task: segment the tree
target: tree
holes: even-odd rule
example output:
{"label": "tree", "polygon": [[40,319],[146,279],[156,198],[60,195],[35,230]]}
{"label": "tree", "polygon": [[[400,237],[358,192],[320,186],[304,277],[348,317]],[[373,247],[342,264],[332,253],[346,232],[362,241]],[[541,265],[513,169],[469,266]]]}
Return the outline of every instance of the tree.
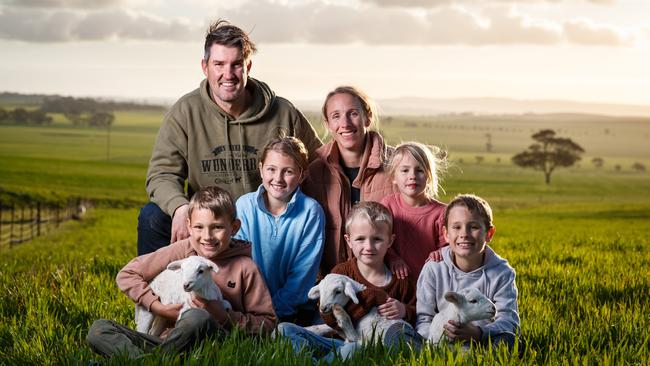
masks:
{"label": "tree", "polygon": [[115,117],[112,113],[102,112],[94,113],[88,117],[87,124],[91,126],[98,127],[107,127],[111,126],[113,122]]}
{"label": "tree", "polygon": [[632,169],[635,171],[640,172],[644,172],[646,169],[645,165],[641,163],[637,162],[636,162],[632,165]]}
{"label": "tree", "polygon": [[550,177],[554,170],[559,167],[568,167],[573,165],[581,159],[581,154],[584,153],[584,149],[570,139],[566,138],[556,137],[555,131],[548,129],[534,133],[531,137],[535,142],[526,150],[513,156],[512,160],[514,164],[524,168],[530,168],[544,172],[546,184],[550,184]]}
{"label": "tree", "polygon": [[596,157],[592,159],[592,161],[593,165],[597,168],[602,168],[604,164],[604,159],[599,157]]}

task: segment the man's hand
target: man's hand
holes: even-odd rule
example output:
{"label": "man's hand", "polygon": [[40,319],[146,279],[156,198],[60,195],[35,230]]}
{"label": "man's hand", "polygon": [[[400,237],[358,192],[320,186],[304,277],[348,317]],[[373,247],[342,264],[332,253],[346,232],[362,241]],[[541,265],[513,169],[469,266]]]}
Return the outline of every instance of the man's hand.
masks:
{"label": "man's hand", "polygon": [[393,274],[397,276],[398,279],[402,279],[406,278],[409,274],[409,271],[408,266],[404,260],[400,258],[400,259],[395,260],[390,262],[390,269]]}
{"label": "man's hand", "polygon": [[444,334],[452,341],[467,341],[471,340],[480,341],[482,337],[482,333],[481,329],[477,326],[470,323],[462,325],[453,320],[449,320],[448,323],[443,325],[444,330]]}
{"label": "man's hand", "polygon": [[151,312],[156,315],[176,321],[178,319],[180,311],[183,305],[181,304],[163,304],[159,301],[154,301],[151,306]]}
{"label": "man's hand", "polygon": [[172,222],[171,235],[171,239],[170,244],[175,242],[189,237],[188,224],[188,211],[189,205],[185,204],[176,209],[173,215]]}
{"label": "man's hand", "polygon": [[395,319],[403,319],[406,315],[406,310],[405,305],[398,300],[389,297],[385,303],[379,306],[378,305],[378,310],[379,314],[390,320]]}

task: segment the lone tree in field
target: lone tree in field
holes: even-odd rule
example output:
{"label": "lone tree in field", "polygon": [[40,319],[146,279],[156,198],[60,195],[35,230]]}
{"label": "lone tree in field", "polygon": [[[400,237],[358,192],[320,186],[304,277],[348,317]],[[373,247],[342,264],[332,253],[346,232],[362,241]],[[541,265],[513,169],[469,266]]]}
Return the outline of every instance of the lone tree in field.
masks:
{"label": "lone tree in field", "polygon": [[596,157],[592,159],[592,161],[593,165],[597,168],[602,168],[604,164],[604,159],[599,157]]}
{"label": "lone tree in field", "polygon": [[584,153],[584,149],[569,138],[556,137],[555,131],[546,129],[540,131],[530,136],[537,142],[530,146],[527,150],[513,156],[512,160],[514,164],[524,168],[531,168],[542,171],[545,176],[545,180],[546,184],[550,184],[550,178],[553,171],[559,167],[568,167],[573,165],[581,159],[581,154]]}

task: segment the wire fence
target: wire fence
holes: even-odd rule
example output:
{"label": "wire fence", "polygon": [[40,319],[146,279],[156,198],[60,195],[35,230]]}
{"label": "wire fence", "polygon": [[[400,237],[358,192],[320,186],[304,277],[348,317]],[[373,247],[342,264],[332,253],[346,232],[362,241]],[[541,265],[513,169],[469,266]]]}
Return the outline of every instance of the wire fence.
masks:
{"label": "wire fence", "polygon": [[39,203],[21,205],[19,206],[14,204],[5,205],[0,201],[0,249],[6,249],[18,244],[31,240],[52,230],[58,228],[60,224],[71,219],[78,219],[85,212],[87,204],[81,200],[70,200],[65,207],[52,206]]}

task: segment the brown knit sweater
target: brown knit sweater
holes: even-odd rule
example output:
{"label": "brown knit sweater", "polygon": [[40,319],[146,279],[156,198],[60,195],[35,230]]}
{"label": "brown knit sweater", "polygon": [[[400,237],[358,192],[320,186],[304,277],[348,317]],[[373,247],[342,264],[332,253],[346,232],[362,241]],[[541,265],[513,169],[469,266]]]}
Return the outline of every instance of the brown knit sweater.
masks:
{"label": "brown knit sweater", "polygon": [[[394,274],[391,281],[388,285],[381,287],[373,285],[364,278],[359,271],[356,258],[353,258],[337,265],[332,269],[332,273],[343,274],[366,286],[366,290],[356,294],[359,300],[359,304],[355,304],[351,301],[344,307],[353,322],[355,322],[368,313],[371,308],[385,303],[389,297],[395,298],[404,304],[406,308],[406,314],[404,320],[413,325],[416,317],[416,304],[415,289],[410,277],[403,279],[398,279]],[[325,323],[334,329],[340,330],[333,315],[320,313]]]}

